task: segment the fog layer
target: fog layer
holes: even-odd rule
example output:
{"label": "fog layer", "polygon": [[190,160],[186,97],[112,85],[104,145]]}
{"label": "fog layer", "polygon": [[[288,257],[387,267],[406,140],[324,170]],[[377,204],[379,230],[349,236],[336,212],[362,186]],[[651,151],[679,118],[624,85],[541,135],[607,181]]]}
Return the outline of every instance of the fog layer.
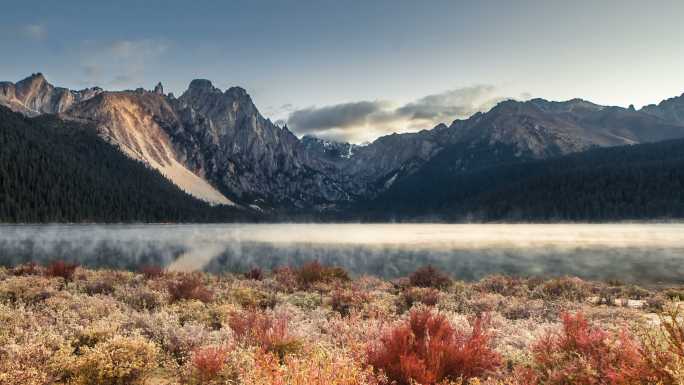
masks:
{"label": "fog layer", "polygon": [[41,262],[56,259],[68,259],[93,267],[110,267],[134,269],[142,265],[155,264],[174,270],[242,271],[256,265],[267,269],[283,265],[297,265],[312,259],[345,267],[355,274],[372,274],[390,278],[404,275],[422,265],[433,264],[445,269],[457,278],[470,280],[494,273],[522,275],[573,275],[594,279],[617,279],[645,284],[684,282],[684,224],[632,224],[594,225],[568,224],[546,225],[522,224],[452,225],[430,224],[231,224],[225,225],[34,225],[0,226],[0,264],[12,265],[33,260]]}

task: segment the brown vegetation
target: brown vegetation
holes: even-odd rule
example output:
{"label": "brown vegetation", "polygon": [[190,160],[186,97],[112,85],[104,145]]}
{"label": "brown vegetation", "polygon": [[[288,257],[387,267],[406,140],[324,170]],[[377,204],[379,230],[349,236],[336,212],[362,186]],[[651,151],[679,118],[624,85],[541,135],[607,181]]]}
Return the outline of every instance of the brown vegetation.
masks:
{"label": "brown vegetation", "polygon": [[434,268],[426,267],[402,280],[390,282],[373,277],[352,278],[342,269],[310,262],[299,268],[282,267],[272,272],[254,272],[244,275],[166,272],[157,268],[133,272],[85,269],[63,262],[44,267],[32,263],[0,270],[0,384],[137,384],[354,385],[426,384],[453,385],[601,384],[680,384],[684,382],[684,321],[675,295],[683,288],[646,289],[619,282],[599,283],[565,276],[551,279],[492,276],[473,283],[453,281]]}

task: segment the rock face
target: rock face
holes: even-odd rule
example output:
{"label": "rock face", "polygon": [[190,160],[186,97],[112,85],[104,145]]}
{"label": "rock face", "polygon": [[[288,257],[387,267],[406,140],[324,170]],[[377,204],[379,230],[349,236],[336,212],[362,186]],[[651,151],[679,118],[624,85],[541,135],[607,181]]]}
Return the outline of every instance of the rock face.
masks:
{"label": "rock face", "polygon": [[178,117],[177,125],[168,128],[181,159],[194,171],[217,184],[222,191],[242,202],[273,207],[308,207],[342,201],[350,199],[341,184],[328,174],[329,166],[326,162],[309,156],[299,139],[286,128],[280,128],[261,115],[244,89],[235,86],[222,93],[207,80],[193,80],[187,90],[173,104]]}
{"label": "rock face", "polygon": [[[221,91],[208,80],[195,79],[179,98],[165,94],[160,82],[151,92],[140,88],[134,91],[110,92],[95,88],[79,91],[72,91],[51,86],[40,73],[16,83],[0,82],[0,104],[30,116],[55,112],[64,118],[92,122],[101,135],[128,155],[158,170],[186,191],[209,202],[280,209],[306,208],[317,209],[339,208],[360,201],[374,198],[404,178],[425,171],[424,166],[439,156],[439,167],[448,167],[459,172],[494,159],[541,159],[585,150],[590,148],[647,142],[684,137],[684,97],[676,98],[639,110],[600,106],[580,99],[558,102],[535,99],[526,102],[504,101],[487,112],[415,133],[387,135],[365,146],[331,142],[311,137],[298,138],[286,127],[281,128],[262,116],[246,91],[238,86]],[[506,157],[494,154],[504,148]]]}
{"label": "rock face", "polygon": [[670,122],[681,124],[684,124],[684,93],[681,96],[668,99],[661,102],[657,105],[651,105],[645,106],[639,111],[656,116]]}
{"label": "rock face", "polygon": [[35,116],[47,113],[60,113],[66,110],[75,104],[89,99],[103,92],[103,90],[96,87],[79,91],[71,91],[65,88],[54,87],[46,81],[45,77],[40,73],[36,73],[25,79],[20,81],[15,84],[10,82],[0,82],[0,104],[4,105],[17,112],[20,112],[28,116]]}

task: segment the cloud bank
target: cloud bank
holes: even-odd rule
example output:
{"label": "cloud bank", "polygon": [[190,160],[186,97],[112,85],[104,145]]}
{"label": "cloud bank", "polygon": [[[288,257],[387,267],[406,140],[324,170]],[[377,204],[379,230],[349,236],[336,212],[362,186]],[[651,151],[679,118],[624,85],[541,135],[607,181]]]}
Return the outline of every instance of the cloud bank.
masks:
{"label": "cloud bank", "polygon": [[361,142],[373,140],[380,136],[395,132],[408,132],[431,128],[440,123],[450,124],[453,120],[466,118],[477,112],[489,110],[497,103],[508,98],[500,96],[496,87],[491,85],[476,85],[425,96],[412,102],[402,105],[398,105],[389,101],[360,101],[320,107],[313,106],[292,111],[287,120],[288,127],[300,135],[310,135],[340,141]]}

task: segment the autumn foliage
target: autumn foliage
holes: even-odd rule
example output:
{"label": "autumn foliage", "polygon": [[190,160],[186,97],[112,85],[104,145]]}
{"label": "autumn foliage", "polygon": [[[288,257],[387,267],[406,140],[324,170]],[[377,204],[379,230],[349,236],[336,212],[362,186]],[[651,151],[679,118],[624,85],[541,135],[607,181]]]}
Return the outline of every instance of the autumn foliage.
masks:
{"label": "autumn foliage", "polygon": [[412,286],[419,287],[429,287],[439,289],[443,289],[447,287],[451,284],[451,279],[442,271],[430,265],[417,269],[409,277],[409,281]]}
{"label": "autumn foliage", "polygon": [[288,317],[284,314],[275,314],[268,312],[253,310],[247,310],[247,311],[231,314],[228,321],[230,327],[239,341],[248,344],[257,346],[268,352],[275,353],[282,361],[286,354],[299,350],[300,346],[300,340],[290,334],[288,326]]}
{"label": "autumn foliage", "polygon": [[371,347],[368,352],[368,362],[375,368],[384,372],[389,379],[400,385],[407,385],[415,383],[426,384],[435,384],[446,379],[456,380],[460,378],[467,379],[480,376],[497,368],[500,362],[500,356],[489,346],[490,336],[485,328],[486,320],[482,318],[475,318],[471,332],[454,329],[443,315],[424,308],[414,310],[409,314],[409,319],[390,330],[380,338],[377,344]]}
{"label": "autumn foliage", "polygon": [[228,356],[228,352],[227,348],[220,346],[209,346],[205,347],[199,348],[193,352],[191,363],[193,370],[194,377],[202,383],[210,381],[217,378],[222,370],[223,370]]}
{"label": "autumn foliage", "polygon": [[167,284],[167,289],[170,296],[171,302],[177,302],[175,301],[194,299],[204,302],[210,302],[213,297],[212,291],[205,286],[202,279],[202,276],[197,274],[182,274],[175,280],[169,281]]}
{"label": "autumn foliage", "polygon": [[310,287],[316,283],[329,283],[335,281],[349,281],[350,279],[349,275],[343,268],[334,266],[326,266],[316,261],[306,263],[296,270],[297,280],[301,288],[305,289]]}
{"label": "autumn foliage", "polygon": [[626,332],[610,333],[600,328],[591,326],[582,313],[573,314],[566,313],[562,315],[563,326],[561,332],[548,334],[540,339],[533,348],[534,369],[527,373],[525,383],[530,385],[535,384],[603,384],[620,385],[657,383],[654,373],[641,355],[638,342]]}
{"label": "autumn foliage", "polygon": [[67,282],[72,280],[76,269],[79,265],[75,263],[69,263],[62,260],[58,260],[49,264],[45,270],[45,274],[50,277],[59,277],[63,278]]}

